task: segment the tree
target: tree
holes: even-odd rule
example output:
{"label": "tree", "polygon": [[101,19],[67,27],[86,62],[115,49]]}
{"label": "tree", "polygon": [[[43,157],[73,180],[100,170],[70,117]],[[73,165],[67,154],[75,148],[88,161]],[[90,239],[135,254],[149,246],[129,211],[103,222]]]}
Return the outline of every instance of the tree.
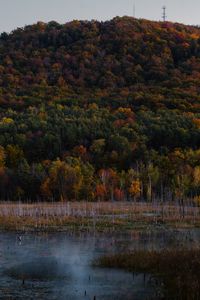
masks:
{"label": "tree", "polygon": [[5,166],[6,154],[4,149],[1,145],[0,148],[0,167],[3,168]]}
{"label": "tree", "polygon": [[106,186],[103,184],[97,184],[96,187],[95,193],[95,197],[97,197],[98,201],[104,201],[106,199],[107,193]]}
{"label": "tree", "polygon": [[42,189],[43,191],[46,195],[50,195],[49,191],[52,191],[52,194],[55,199],[59,199],[60,201],[78,199],[80,189],[81,189],[82,184],[82,180],[83,180],[80,167],[78,166],[73,167],[65,162],[58,159],[58,160],[54,161],[51,166],[49,171],[49,175],[44,181],[42,185]]}
{"label": "tree", "polygon": [[129,189],[129,192],[132,197],[133,197],[134,201],[140,196],[141,188],[141,184],[139,180],[140,179],[135,179],[137,180],[133,180]]}
{"label": "tree", "polygon": [[20,163],[24,158],[24,154],[22,149],[17,145],[7,145],[6,150],[6,162],[7,166],[11,168],[16,169]]}

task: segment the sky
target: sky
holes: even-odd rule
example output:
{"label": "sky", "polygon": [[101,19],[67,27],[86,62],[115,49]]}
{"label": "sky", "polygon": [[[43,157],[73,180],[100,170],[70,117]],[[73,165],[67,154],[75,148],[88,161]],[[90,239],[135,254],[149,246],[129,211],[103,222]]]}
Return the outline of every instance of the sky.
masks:
{"label": "sky", "polygon": [[46,22],[54,20],[60,23],[65,23],[74,19],[89,20],[93,19],[102,20],[109,20],[116,16],[125,16],[123,15],[133,16],[133,8],[135,3],[135,16],[138,18],[143,18],[153,20],[161,20],[162,10],[163,5],[166,5],[167,9],[166,13],[168,20],[187,24],[198,25],[200,24],[200,0],[0,0],[0,32],[10,32],[18,27],[22,27],[41,21]]}

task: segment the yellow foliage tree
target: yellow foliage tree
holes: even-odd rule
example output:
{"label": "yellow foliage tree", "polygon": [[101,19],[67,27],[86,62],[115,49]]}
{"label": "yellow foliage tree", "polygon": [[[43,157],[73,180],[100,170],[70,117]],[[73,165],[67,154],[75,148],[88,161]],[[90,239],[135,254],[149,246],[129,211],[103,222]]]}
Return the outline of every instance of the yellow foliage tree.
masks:
{"label": "yellow foliage tree", "polygon": [[83,180],[83,176],[82,176],[80,167],[78,166],[74,166],[74,167],[70,165],[65,162],[58,159],[58,160],[53,162],[51,166],[49,171],[49,175],[44,181],[41,187],[42,192],[44,196],[49,197],[53,195],[61,201],[63,201],[67,199],[70,200],[76,199],[78,198],[78,194],[81,188]]}
{"label": "yellow foliage tree", "polygon": [[136,180],[133,180],[129,189],[129,191],[130,195],[134,198],[135,201],[139,196],[141,191],[141,184],[139,179],[134,179]]}
{"label": "yellow foliage tree", "polygon": [[14,120],[12,118],[4,117],[1,121],[0,123],[3,125],[7,125],[15,123],[14,122]]}

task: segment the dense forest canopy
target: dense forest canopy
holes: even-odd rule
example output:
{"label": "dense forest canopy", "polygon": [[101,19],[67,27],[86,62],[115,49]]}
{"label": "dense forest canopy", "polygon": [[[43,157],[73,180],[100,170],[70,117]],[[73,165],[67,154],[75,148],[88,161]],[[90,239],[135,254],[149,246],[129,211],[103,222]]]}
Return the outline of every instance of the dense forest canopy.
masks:
{"label": "dense forest canopy", "polygon": [[9,34],[3,32],[0,37],[0,200],[102,200],[145,199],[149,201],[153,199],[172,200],[189,197],[199,201],[200,187],[200,28],[166,22],[155,22],[127,17],[117,17],[108,22],[86,21],[75,21],[61,25],[53,21],[47,24],[40,22],[31,26],[16,30]]}

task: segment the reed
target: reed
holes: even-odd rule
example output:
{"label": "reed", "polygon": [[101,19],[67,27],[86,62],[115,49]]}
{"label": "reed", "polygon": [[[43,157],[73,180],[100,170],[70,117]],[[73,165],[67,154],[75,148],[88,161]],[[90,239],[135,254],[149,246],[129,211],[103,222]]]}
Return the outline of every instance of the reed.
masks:
{"label": "reed", "polygon": [[191,300],[200,299],[200,249],[172,249],[174,250],[151,251],[138,251],[101,257],[94,264],[97,266],[112,268],[121,268],[136,273],[152,274],[153,277],[159,288],[162,287],[162,292],[163,294],[162,299],[179,300]]}
{"label": "reed", "polygon": [[185,205],[183,216],[179,206],[175,203],[168,203],[162,204],[158,202],[149,203],[143,202],[139,203],[127,202],[97,202],[93,203],[87,202],[39,203],[23,203],[1,202],[0,205],[0,229],[20,229],[24,228],[29,229],[58,230],[64,230],[69,227],[73,227],[80,230],[88,230],[88,228],[95,230],[105,230],[109,229],[130,230],[135,228],[153,225],[167,225],[176,227],[191,226],[200,226],[200,208],[197,206],[189,205]]}

